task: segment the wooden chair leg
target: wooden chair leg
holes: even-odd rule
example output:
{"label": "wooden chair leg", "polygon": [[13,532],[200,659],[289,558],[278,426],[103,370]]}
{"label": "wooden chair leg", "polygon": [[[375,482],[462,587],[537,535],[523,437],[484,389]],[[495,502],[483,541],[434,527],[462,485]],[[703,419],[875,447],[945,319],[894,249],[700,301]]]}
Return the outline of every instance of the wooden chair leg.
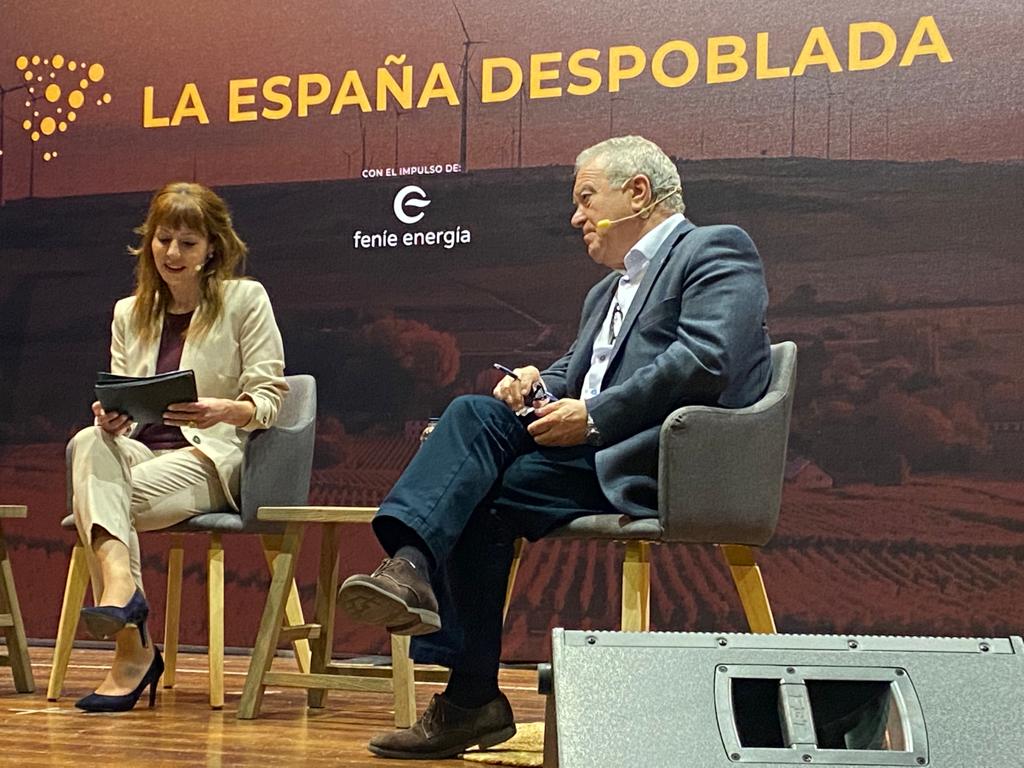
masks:
{"label": "wooden chair leg", "polygon": [[208,556],[208,577],[207,581],[208,601],[208,632],[209,697],[211,709],[222,709],[224,704],[224,679],[223,675],[224,657],[224,553],[220,534],[213,533],[210,537]]}
{"label": "wooden chair leg", "polygon": [[259,714],[265,687],[263,680],[265,674],[270,668],[281,631],[283,618],[289,589],[294,580],[295,567],[304,531],[304,523],[290,523],[286,527],[282,540],[281,551],[274,560],[274,567],[267,599],[261,620],[237,715],[238,719],[253,719]]}
{"label": "wooden chair leg", "polygon": [[507,582],[506,593],[503,611],[503,621],[507,619],[507,615],[509,610],[515,582],[518,572],[520,566],[523,546],[523,540],[520,538],[515,540],[514,550],[514,554]]}
{"label": "wooden chair leg", "polygon": [[89,581],[89,576],[84,547],[77,541],[72,550],[59,621],[52,666],[47,691],[48,701],[57,701],[62,693],[62,688],[79,620],[79,613],[84,601],[85,592]]}
{"label": "wooden chair leg", "polygon": [[757,566],[752,548],[744,545],[719,545],[730,570],[752,633],[776,633],[777,630],[759,567]]}
{"label": "wooden chair leg", "polygon": [[622,569],[622,602],[621,625],[622,631],[650,631],[650,543],[642,541],[627,541]]}
{"label": "wooden chair leg", "polygon": [[[298,591],[297,584],[293,581],[289,593],[285,611],[286,626],[300,626],[304,624],[304,619],[300,596]],[[309,673],[311,668],[311,647],[309,639],[299,638],[291,642],[299,672],[304,674]],[[282,537],[273,535],[262,535],[264,554],[269,570],[273,575],[273,561],[280,551]]]}
{"label": "wooden chair leg", "polygon": [[182,587],[184,539],[183,534],[172,534],[168,556],[164,643],[164,654],[165,668],[163,679],[163,688],[173,688],[176,681],[176,665],[179,643],[181,595]]}
{"label": "wooden chair leg", "polygon": [[[311,671],[315,674],[324,674],[331,662],[332,654],[337,591],[339,578],[338,541],[339,526],[335,524],[324,524],[322,528],[321,547],[315,604],[314,623],[320,626],[320,633],[312,642]],[[307,703],[310,708],[322,708],[326,703],[327,689],[310,688],[307,692]]]}
{"label": "wooden chair leg", "polygon": [[7,660],[12,670],[16,690],[21,693],[31,693],[36,690],[30,662],[26,637],[13,577],[13,573],[7,552],[2,527],[0,527],[0,612],[10,617],[9,626],[4,627],[3,633],[6,637],[7,651]]}

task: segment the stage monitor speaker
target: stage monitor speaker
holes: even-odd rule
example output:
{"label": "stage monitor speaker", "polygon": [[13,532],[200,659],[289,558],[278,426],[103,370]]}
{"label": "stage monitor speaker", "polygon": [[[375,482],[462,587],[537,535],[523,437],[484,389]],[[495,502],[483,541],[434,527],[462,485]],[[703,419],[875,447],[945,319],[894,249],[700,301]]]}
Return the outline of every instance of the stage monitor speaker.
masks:
{"label": "stage monitor speaker", "polygon": [[947,638],[872,636],[589,632],[554,629],[551,666],[541,670],[541,691],[550,694],[545,766],[565,768],[717,768],[721,766],[828,766],[835,768],[874,766],[928,766],[932,768],[1019,768],[1024,765],[1024,649],[1021,638]]}

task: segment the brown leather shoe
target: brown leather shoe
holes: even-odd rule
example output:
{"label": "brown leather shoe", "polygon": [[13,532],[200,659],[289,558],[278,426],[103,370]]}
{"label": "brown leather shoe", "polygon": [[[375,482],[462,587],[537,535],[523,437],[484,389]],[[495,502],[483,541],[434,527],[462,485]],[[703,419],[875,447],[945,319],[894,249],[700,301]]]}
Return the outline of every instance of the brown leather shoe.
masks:
{"label": "brown leather shoe", "polygon": [[441,625],[436,598],[428,577],[403,558],[385,559],[371,575],[360,574],[352,576],[345,580],[339,590],[338,599],[340,607],[355,621],[386,627],[390,633],[404,635],[418,635],[439,631]]}
{"label": "brown leather shoe", "polygon": [[516,729],[512,709],[504,694],[499,693],[498,697],[478,708],[466,709],[454,705],[441,694],[435,694],[423,714],[411,728],[397,730],[375,736],[368,744],[369,751],[378,756],[403,759],[443,759],[453,757],[476,745],[483,749],[502,743],[515,735]]}

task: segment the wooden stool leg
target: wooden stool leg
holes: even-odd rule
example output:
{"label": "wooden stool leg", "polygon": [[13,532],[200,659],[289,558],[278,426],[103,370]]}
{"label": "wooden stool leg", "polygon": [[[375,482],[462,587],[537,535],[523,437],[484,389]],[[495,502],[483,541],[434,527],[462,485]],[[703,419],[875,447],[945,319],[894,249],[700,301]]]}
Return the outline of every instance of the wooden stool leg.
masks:
{"label": "wooden stool leg", "polygon": [[79,613],[83,603],[89,576],[84,547],[77,541],[72,550],[55,644],[53,660],[47,691],[48,701],[57,701],[61,694],[63,683],[70,657],[79,619]]}
{"label": "wooden stool leg", "polygon": [[409,655],[410,636],[391,635],[392,663],[392,681],[395,711],[395,725],[399,728],[409,728],[416,720],[415,684],[413,663]]}
{"label": "wooden stool leg", "polygon": [[622,570],[622,604],[621,625],[622,631],[649,631],[650,625],[650,565],[649,561],[650,543],[641,541],[628,541],[626,547]]}
{"label": "wooden stool leg", "polygon": [[[304,624],[304,620],[300,596],[296,582],[293,580],[290,586],[285,609],[285,616],[288,626],[300,626]],[[293,641],[292,646],[298,668],[301,673],[308,673],[311,668],[311,661],[312,653],[309,639],[300,638]]]}
{"label": "wooden stool leg", "polygon": [[273,575],[249,667],[237,716],[240,719],[252,719],[258,715],[265,687],[263,680],[265,674],[270,668],[281,631],[288,591],[293,582],[297,557],[301,544],[304,528],[303,523],[289,523],[286,527],[279,555],[274,560]]}
{"label": "wooden stool leg", "polygon": [[13,674],[16,690],[22,693],[31,693],[36,690],[30,662],[24,627],[14,583],[13,574],[5,543],[2,527],[0,527],[0,612],[10,615],[10,626],[3,628],[6,637],[8,660]]}
{"label": "wooden stool leg", "polygon": [[[322,528],[321,549],[317,585],[314,623],[320,626],[320,635],[312,640],[311,672],[322,675],[331,663],[336,605],[339,578],[338,539],[339,526],[335,524],[324,524]],[[310,688],[307,692],[308,706],[312,708],[322,708],[326,702],[327,690],[322,688]]]}
{"label": "wooden stool leg", "polygon": [[223,676],[224,654],[224,553],[220,534],[211,534],[208,555],[208,632],[209,697],[211,709],[221,709],[224,704],[224,683]]}
{"label": "wooden stool leg", "polygon": [[[293,581],[289,591],[285,612],[286,626],[299,626],[304,624],[304,620],[300,596],[298,591],[297,584]],[[311,648],[309,639],[300,638],[292,641],[292,646],[299,672],[305,674],[310,672],[311,666]],[[281,544],[281,537],[273,535],[261,535],[265,558],[271,574],[273,574],[273,561],[280,552]]]}
{"label": "wooden stool leg", "polygon": [[776,627],[759,567],[757,566],[752,548],[744,545],[719,545],[729,567],[743,606],[751,631],[755,633],[776,633]]}
{"label": "wooden stool leg", "polygon": [[163,679],[163,688],[173,688],[176,681],[176,665],[179,642],[180,614],[182,583],[184,538],[182,534],[172,534],[168,558],[164,642],[164,654],[165,668]]}

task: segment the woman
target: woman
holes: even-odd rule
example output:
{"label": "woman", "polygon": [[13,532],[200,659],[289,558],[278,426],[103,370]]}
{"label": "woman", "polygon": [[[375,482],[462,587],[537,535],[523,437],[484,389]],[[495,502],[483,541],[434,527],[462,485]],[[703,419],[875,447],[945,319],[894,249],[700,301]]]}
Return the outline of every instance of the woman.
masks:
{"label": "woman", "polygon": [[199,513],[237,507],[242,450],[249,431],[273,426],[286,390],[282,342],[264,286],[235,276],[248,250],[234,230],[226,205],[214,192],[198,184],[168,184],[153,197],[146,220],[138,230],[140,246],[130,250],[137,260],[135,293],[115,304],[111,345],[111,372],[140,377],[181,369],[194,369],[199,401],[170,405],[161,425],[134,425],[127,414],[105,412],[99,402],[93,402],[94,426],[81,431],[71,440],[73,507],[77,528],[88,554],[96,607],[82,609],[83,622],[95,636],[116,638],[116,652],[112,668],[96,691],[75,703],[89,712],[130,710],[148,685],[152,707],[164,662],[145,630],[149,608],[142,587],[138,531],[161,530]]}

